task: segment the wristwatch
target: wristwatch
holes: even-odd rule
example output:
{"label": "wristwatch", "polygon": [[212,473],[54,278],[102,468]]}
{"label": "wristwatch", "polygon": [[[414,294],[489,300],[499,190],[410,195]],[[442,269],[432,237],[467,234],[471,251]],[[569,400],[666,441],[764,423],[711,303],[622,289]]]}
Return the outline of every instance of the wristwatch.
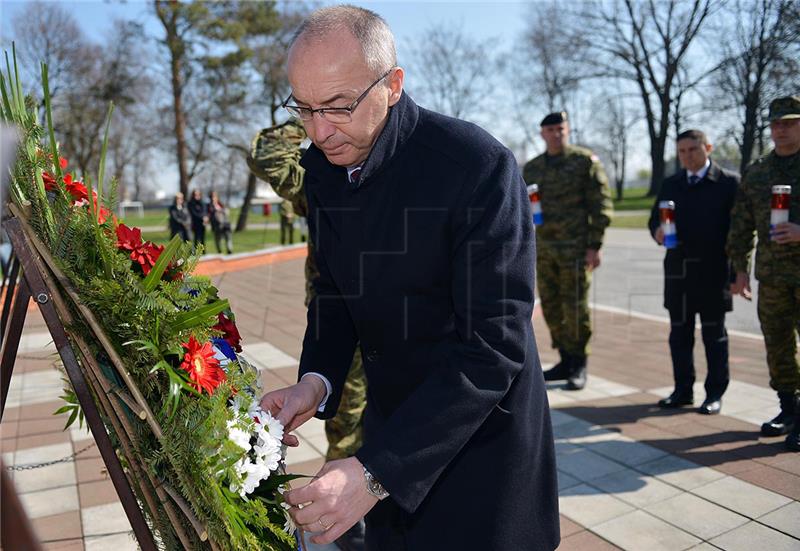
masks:
{"label": "wristwatch", "polygon": [[369,493],[377,498],[381,500],[389,496],[389,494],[377,479],[364,467],[363,469],[366,483],[366,487]]}

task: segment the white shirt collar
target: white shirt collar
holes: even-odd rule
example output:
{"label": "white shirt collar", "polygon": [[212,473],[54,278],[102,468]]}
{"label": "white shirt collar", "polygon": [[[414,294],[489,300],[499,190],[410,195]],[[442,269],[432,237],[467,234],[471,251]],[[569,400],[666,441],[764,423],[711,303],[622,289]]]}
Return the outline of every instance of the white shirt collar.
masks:
{"label": "white shirt collar", "polygon": [[693,173],[693,172],[687,170],[687,179],[692,176],[696,176],[700,179],[704,178],[707,173],[709,169],[711,164],[710,159],[707,158],[705,163],[703,167],[698,171]]}

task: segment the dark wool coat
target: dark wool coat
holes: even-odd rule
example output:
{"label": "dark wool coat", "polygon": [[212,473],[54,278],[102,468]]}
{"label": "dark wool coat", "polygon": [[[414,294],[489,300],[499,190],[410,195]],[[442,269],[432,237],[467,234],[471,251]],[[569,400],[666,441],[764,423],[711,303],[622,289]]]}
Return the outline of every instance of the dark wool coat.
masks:
{"label": "dark wool coat", "polygon": [[675,201],[675,220],[678,242],[678,247],[666,251],[664,262],[665,283],[664,304],[666,309],[681,311],[686,307],[691,311],[702,311],[713,315],[732,310],[732,300],[729,288],[731,274],[730,263],[724,249],[730,225],[730,215],[740,178],[738,174],[723,169],[712,161],[708,171],[703,179],[693,186],[689,186],[686,170],[682,170],[664,180],[661,189],[652,209],[649,225],[652,236],[660,224],[658,208],[659,201],[670,200]]}
{"label": "dark wool coat", "polygon": [[477,126],[421,109],[405,93],[390,111],[389,119],[364,165],[359,186],[348,183],[345,168],[332,165],[314,145],[304,156],[309,217],[320,275],[314,283],[318,294],[310,304],[299,375],[312,371],[328,376],[334,390],[320,418],[334,416],[356,345],[361,344],[368,389],[364,444],[356,456],[391,493],[367,515],[367,546],[370,551],[513,550],[553,550],[559,542],[556,466],[547,398],[531,321],[534,298],[535,241],[526,190],[512,153]]}

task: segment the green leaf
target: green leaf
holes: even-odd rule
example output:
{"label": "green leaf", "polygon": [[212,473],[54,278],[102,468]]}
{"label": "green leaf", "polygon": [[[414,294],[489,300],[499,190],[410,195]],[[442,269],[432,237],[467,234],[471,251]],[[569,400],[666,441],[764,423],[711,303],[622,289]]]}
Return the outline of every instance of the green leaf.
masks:
{"label": "green leaf", "polygon": [[194,310],[182,313],[177,315],[171,327],[176,332],[189,329],[208,321],[208,319],[219,314],[229,308],[229,301],[226,299],[213,302],[200,307]]}
{"label": "green leaf", "polygon": [[175,235],[162,252],[155,264],[149,273],[144,279],[142,284],[145,292],[149,293],[153,291],[157,286],[167,268],[182,244],[182,241],[179,235]]}
{"label": "green leaf", "polygon": [[70,416],[65,425],[64,430],[65,430],[72,424],[73,424],[78,415],[79,411],[77,408],[73,408],[72,412]]}
{"label": "green leaf", "polygon": [[58,415],[74,409],[74,406],[70,405],[65,405],[55,411],[52,415]]}

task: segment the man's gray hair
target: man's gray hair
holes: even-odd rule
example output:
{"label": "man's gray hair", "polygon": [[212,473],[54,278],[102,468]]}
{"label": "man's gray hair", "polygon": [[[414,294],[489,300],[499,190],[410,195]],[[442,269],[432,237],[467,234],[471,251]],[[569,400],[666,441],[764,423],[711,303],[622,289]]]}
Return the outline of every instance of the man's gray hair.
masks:
{"label": "man's gray hair", "polygon": [[396,52],[394,36],[385,20],[375,12],[364,8],[345,4],[318,9],[311,13],[300,26],[291,41],[290,48],[301,40],[311,40],[320,39],[334,33],[349,31],[360,43],[364,59],[369,69],[377,77],[397,64]]}

